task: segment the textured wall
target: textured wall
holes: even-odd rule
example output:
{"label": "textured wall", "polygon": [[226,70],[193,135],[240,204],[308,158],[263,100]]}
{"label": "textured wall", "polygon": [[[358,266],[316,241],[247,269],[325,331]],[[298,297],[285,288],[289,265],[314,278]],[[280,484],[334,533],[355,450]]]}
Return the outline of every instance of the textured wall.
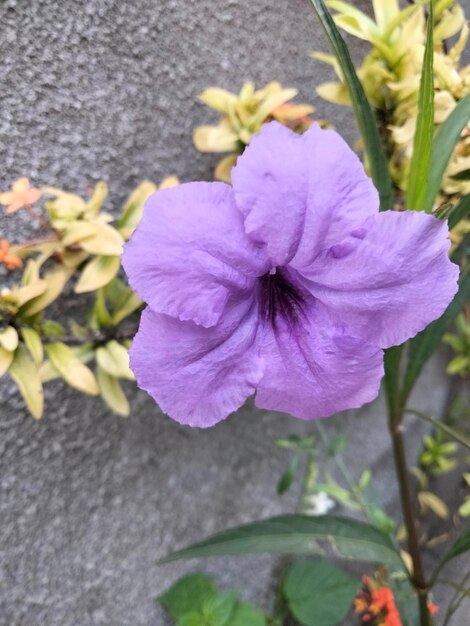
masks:
{"label": "textured wall", "polygon": [[[169,550],[224,526],[286,510],[293,504],[293,496],[281,501],[275,498],[275,483],[286,457],[270,445],[273,439],[291,432],[306,432],[308,425],[254,409],[251,404],[210,432],[185,429],[165,418],[145,395],[133,393],[133,414],[127,421],[110,414],[96,400],[84,398],[59,383],[47,386],[47,414],[38,424],[25,413],[15,389],[3,378],[0,384],[0,626],[139,626],[165,623],[152,598],[190,565],[158,567],[155,561]],[[89,0],[2,0],[0,4],[0,151],[2,155],[1,189],[19,175],[28,175],[37,184],[60,185],[78,193],[100,177],[110,182],[110,211],[140,179],[175,174],[186,180],[210,177],[215,158],[198,154],[190,142],[193,127],[211,117],[195,97],[208,84],[237,88],[248,78],[262,84],[273,79],[299,88],[302,100],[315,102],[320,116],[329,117],[351,142],[355,135],[349,110],[325,106],[314,94],[314,85],[329,76],[328,69],[306,57],[310,50],[327,47],[307,0],[200,0],[191,3],[184,0]],[[349,462],[359,470],[366,453],[379,479],[385,501],[393,508],[392,475],[385,460],[389,454],[383,435],[383,406],[379,403],[365,409],[361,417],[349,415],[343,423],[351,438]],[[265,588],[273,565],[270,558],[222,559],[202,565],[227,585],[239,585],[247,597],[266,604]],[[429,370],[420,392],[422,408],[438,411],[443,398],[442,373],[437,364]],[[26,214],[10,218],[0,215],[0,233],[16,240],[36,232]],[[417,442],[419,425],[410,424],[410,445]]]}

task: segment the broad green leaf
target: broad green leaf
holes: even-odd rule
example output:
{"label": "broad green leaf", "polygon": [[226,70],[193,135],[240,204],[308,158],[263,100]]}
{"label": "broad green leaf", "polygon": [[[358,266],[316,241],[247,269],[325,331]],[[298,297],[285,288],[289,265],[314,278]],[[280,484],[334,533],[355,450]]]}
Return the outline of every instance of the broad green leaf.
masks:
{"label": "broad green leaf", "polygon": [[34,418],[38,419],[42,416],[44,400],[42,386],[38,370],[25,347],[20,343],[15,352],[14,358],[8,371],[10,375],[18,387],[23,398],[29,410]]}
{"label": "broad green leaf", "polygon": [[97,349],[96,356],[98,364],[110,375],[117,378],[126,378],[130,380],[134,380],[134,376],[129,367],[129,358],[128,351],[120,344],[115,340],[111,340],[111,341]]}
{"label": "broad green leaf", "polygon": [[212,626],[229,626],[230,618],[234,611],[237,601],[236,594],[232,592],[219,592],[205,600],[201,611],[202,617],[201,626],[205,626],[205,624],[209,624]]}
{"label": "broad green leaf", "polygon": [[460,101],[447,118],[440,126],[433,143],[431,165],[427,175],[427,188],[423,207],[426,212],[431,212],[440,189],[443,176],[455,147],[459,141],[463,130],[467,125],[470,119],[470,93]]}
{"label": "broad green leaf", "polygon": [[255,606],[249,603],[238,601],[227,625],[228,626],[266,626],[266,619],[263,613]]}
{"label": "broad green leaf", "polygon": [[338,557],[355,560],[387,563],[392,566],[401,567],[400,557],[390,538],[374,527],[352,519],[325,515],[317,517],[310,517],[299,515],[286,515],[244,525],[218,533],[200,542],[169,555],[163,562],[167,562],[180,559],[199,558],[218,556],[267,553],[278,554],[322,554],[323,550],[317,542],[322,541],[328,544]]}
{"label": "broad green leaf", "polygon": [[310,0],[321,22],[331,46],[340,66],[344,81],[348,88],[360,133],[363,139],[368,160],[371,170],[372,178],[379,192],[381,210],[393,209],[392,187],[388,169],[388,165],[383,148],[374,114],[370,106],[362,86],[358,78],[347,47],[325,5],[324,0]]}
{"label": "broad green leaf", "polygon": [[30,353],[36,366],[40,366],[43,360],[43,347],[41,339],[37,331],[32,328],[26,327],[21,330],[24,342]]}
{"label": "broad green leaf", "polygon": [[61,293],[65,285],[73,273],[74,269],[62,265],[58,265],[44,275],[44,280],[46,286],[45,290],[38,296],[28,301],[24,306],[22,313],[27,316],[32,316],[41,311],[51,304]]}
{"label": "broad green leaf", "polygon": [[460,202],[453,210],[450,215],[448,219],[448,224],[450,231],[462,220],[466,218],[470,215],[470,194],[463,197]]}
{"label": "broad green leaf", "polygon": [[434,0],[430,2],[427,27],[426,44],[424,54],[420,85],[417,122],[413,145],[413,150],[408,177],[408,181],[406,193],[406,205],[409,210],[422,210],[427,187],[427,176],[431,160],[434,124],[434,85],[433,64],[434,44],[433,35],[434,19],[433,10]]}
{"label": "broad green leaf", "polygon": [[75,287],[75,293],[83,293],[96,290],[108,284],[116,275],[119,271],[120,267],[120,256],[97,256],[86,264]]}
{"label": "broad green leaf", "polygon": [[97,380],[101,396],[110,409],[119,415],[126,417],[129,415],[130,411],[129,403],[117,379],[109,374],[102,368],[98,364],[97,369]]}
{"label": "broad green leaf", "polygon": [[46,345],[46,350],[48,357],[53,365],[68,384],[84,393],[91,395],[99,395],[99,389],[95,377],[92,372],[87,366],[83,364],[70,347],[61,342],[57,342]]}
{"label": "broad green leaf", "polygon": [[2,331],[0,331],[0,347],[7,351],[11,352],[15,351],[18,345],[18,334],[16,330],[12,326],[8,326]]}
{"label": "broad green leaf", "polygon": [[425,364],[435,351],[439,345],[449,325],[457,316],[470,297],[470,269],[467,267],[461,274],[458,292],[442,316],[437,320],[433,322],[410,341],[407,366],[404,378],[402,393],[402,402],[405,404]]}
{"label": "broad green leaf", "polygon": [[282,589],[291,612],[298,621],[305,626],[334,626],[342,621],[352,606],[355,595],[361,586],[361,582],[337,567],[326,561],[320,560],[304,560],[296,563],[290,568],[283,582]]}
{"label": "broad green leaf", "polygon": [[14,352],[8,351],[1,347],[0,348],[0,377],[4,375],[8,370],[13,360],[14,356]]}
{"label": "broad green leaf", "polygon": [[158,603],[166,610],[173,619],[178,620],[186,614],[194,611],[198,611],[202,608],[203,604],[217,593],[217,590],[212,579],[206,575],[197,573],[185,576],[176,581],[173,585],[157,598]]}

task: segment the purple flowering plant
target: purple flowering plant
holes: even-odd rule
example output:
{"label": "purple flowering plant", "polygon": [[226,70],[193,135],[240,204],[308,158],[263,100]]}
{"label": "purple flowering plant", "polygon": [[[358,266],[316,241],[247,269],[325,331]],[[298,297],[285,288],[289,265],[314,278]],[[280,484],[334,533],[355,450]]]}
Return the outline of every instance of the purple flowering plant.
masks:
{"label": "purple flowering plant", "polygon": [[[306,498],[301,514],[274,518],[228,530],[170,555],[169,559],[266,552],[281,554],[322,554],[318,541],[327,541],[339,558],[384,563],[393,579],[409,581],[409,596],[417,609],[410,618],[401,613],[401,624],[431,626],[437,609],[428,597],[442,567],[450,559],[470,549],[468,530],[451,546],[433,573],[425,571],[404,447],[403,424],[408,398],[424,364],[437,347],[446,327],[468,298],[468,268],[459,276],[459,265],[449,258],[449,227],[467,214],[461,206],[450,212],[437,201],[439,186],[450,155],[470,117],[470,101],[464,97],[435,137],[433,127],[433,1],[430,5],[416,128],[406,196],[402,205],[392,187],[379,130],[344,43],[323,0],[311,0],[329,40],[349,92],[364,145],[367,170],[337,132],[313,124],[304,134],[297,134],[275,121],[265,124],[239,158],[231,172],[231,184],[195,182],[156,192],[146,202],[142,219],[124,249],[122,261],[131,286],[146,305],[130,351],[130,365],[139,386],[148,392],[166,414],[182,424],[206,428],[226,418],[252,396],[257,407],[286,413],[304,420],[315,420],[364,405],[378,396],[382,378],[388,407],[388,422],[408,547],[406,553],[399,551],[391,519],[382,511],[361,502],[359,495],[371,476],[365,472],[354,494],[368,523],[327,514],[332,504],[326,491]],[[280,482],[280,492],[289,487],[300,453],[307,452],[307,485],[317,471],[310,441],[289,439],[279,444],[295,451],[294,463]],[[332,625],[343,619],[347,608],[319,621],[320,598],[308,616],[283,589],[291,613],[303,624]],[[369,615],[369,622],[389,624],[386,614]],[[333,577],[340,587],[345,573],[337,569]],[[446,427],[460,442],[468,446],[466,439]],[[283,611],[271,623],[284,624]]]}

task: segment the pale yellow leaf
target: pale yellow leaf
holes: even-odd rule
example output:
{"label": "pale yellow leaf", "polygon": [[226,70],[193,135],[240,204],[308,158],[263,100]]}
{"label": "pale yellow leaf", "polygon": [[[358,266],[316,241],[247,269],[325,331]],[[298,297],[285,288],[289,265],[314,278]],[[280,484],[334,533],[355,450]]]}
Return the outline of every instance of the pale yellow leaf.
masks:
{"label": "pale yellow leaf", "polygon": [[21,344],[19,344],[8,372],[17,385],[24,400],[29,410],[34,418],[38,419],[42,416],[44,400],[42,386],[38,370],[25,347]]}
{"label": "pale yellow leaf", "polygon": [[31,316],[43,310],[57,298],[62,291],[65,285],[73,273],[74,269],[66,267],[63,265],[58,265],[44,275],[43,281],[46,285],[46,287],[40,295],[28,301],[24,306],[22,311],[24,315]]}
{"label": "pale yellow leaf", "polygon": [[87,366],[82,363],[70,347],[60,342],[56,342],[46,346],[46,352],[52,364],[59,372],[66,382],[73,387],[89,395],[98,395],[99,391],[96,380],[92,372]]}
{"label": "pale yellow leaf", "polygon": [[116,340],[112,340],[105,345],[98,348],[96,352],[96,359],[98,364],[110,375],[117,378],[126,378],[134,381],[134,376],[129,367],[129,358],[128,351],[120,344]]}
{"label": "pale yellow leaf", "polygon": [[164,178],[161,182],[159,186],[159,189],[163,189],[170,188],[177,186],[180,184],[178,177],[174,176],[169,176]]}
{"label": "pale yellow leaf", "polygon": [[220,88],[208,88],[199,95],[199,99],[208,106],[213,109],[223,113],[227,112],[231,105],[235,105],[237,101],[236,95]]}
{"label": "pale yellow leaf", "polygon": [[93,259],[85,266],[75,287],[75,293],[83,293],[96,290],[108,284],[116,275],[120,268],[120,256],[98,256]]}
{"label": "pale yellow leaf", "polygon": [[14,353],[10,351],[5,350],[4,348],[0,347],[0,377],[2,377],[8,370],[12,362],[14,357]]}
{"label": "pale yellow leaf", "polygon": [[43,360],[43,347],[41,339],[37,331],[32,328],[27,327],[22,329],[22,334],[24,342],[30,353],[36,366],[40,366]]}
{"label": "pale yellow leaf", "polygon": [[214,172],[214,177],[219,180],[229,183],[231,182],[231,171],[237,161],[238,155],[234,154],[230,154],[222,159],[217,165]]}
{"label": "pale yellow leaf", "polygon": [[127,417],[129,414],[130,410],[128,401],[117,379],[111,376],[102,368],[98,364],[97,369],[97,378],[100,392],[103,399],[108,406],[116,413],[122,416]]}
{"label": "pale yellow leaf", "polygon": [[80,245],[82,249],[91,254],[110,256],[118,256],[121,254],[124,241],[120,233],[113,227],[106,223],[106,216],[101,216],[92,222],[96,229],[95,234],[80,240]]}
{"label": "pale yellow leaf", "polygon": [[10,352],[14,352],[18,345],[18,334],[16,330],[12,326],[8,326],[2,331],[0,331],[0,347],[1,347]]}
{"label": "pale yellow leaf", "polygon": [[196,148],[202,152],[230,152],[236,150],[238,145],[237,143],[238,139],[237,134],[230,130],[219,125],[220,126],[202,126],[195,129],[193,136],[193,140]]}
{"label": "pale yellow leaf", "polygon": [[429,509],[433,511],[437,516],[443,519],[447,519],[449,516],[449,511],[447,505],[437,495],[427,491],[422,491],[418,493],[418,499],[420,504],[423,509]]}
{"label": "pale yellow leaf", "polygon": [[117,227],[122,236],[126,239],[128,239],[134,230],[141,218],[145,201],[146,201],[151,194],[157,190],[157,186],[152,181],[142,181],[134,190],[127,199],[124,205],[121,216],[117,223]]}

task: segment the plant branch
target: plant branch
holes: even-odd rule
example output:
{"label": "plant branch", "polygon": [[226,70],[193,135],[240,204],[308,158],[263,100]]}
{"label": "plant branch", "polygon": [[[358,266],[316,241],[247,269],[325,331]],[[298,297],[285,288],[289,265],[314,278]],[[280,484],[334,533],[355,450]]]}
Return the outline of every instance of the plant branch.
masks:
{"label": "plant branch", "polygon": [[389,420],[389,428],[392,442],[396,473],[399,485],[399,489],[404,521],[407,532],[408,544],[408,548],[413,564],[413,571],[411,577],[411,581],[418,595],[420,615],[420,622],[421,626],[430,626],[430,617],[428,607],[428,586],[425,578],[415,519],[415,513],[411,493],[403,436],[403,431],[402,416],[395,417],[391,416]]}
{"label": "plant branch", "polygon": [[426,421],[431,424],[436,428],[441,430],[456,441],[465,447],[470,449],[470,441],[465,438],[465,436],[460,433],[443,422],[418,410],[412,409],[405,409],[405,413],[412,414]]}
{"label": "plant branch", "polygon": [[77,337],[73,335],[55,336],[51,336],[41,337],[43,343],[48,344],[58,342],[66,344],[70,346],[79,346],[88,343],[92,343],[97,346],[104,344],[112,340],[122,341],[133,338],[137,331],[136,326],[124,328],[114,327],[102,329],[97,331],[93,331],[82,337]]}

